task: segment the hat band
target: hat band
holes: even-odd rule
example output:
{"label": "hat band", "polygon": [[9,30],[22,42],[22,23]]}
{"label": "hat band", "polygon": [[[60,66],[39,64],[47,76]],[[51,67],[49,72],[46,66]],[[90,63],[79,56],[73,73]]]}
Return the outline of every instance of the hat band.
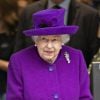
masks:
{"label": "hat band", "polygon": [[53,25],[49,24],[43,23],[39,25],[39,28],[51,27]]}

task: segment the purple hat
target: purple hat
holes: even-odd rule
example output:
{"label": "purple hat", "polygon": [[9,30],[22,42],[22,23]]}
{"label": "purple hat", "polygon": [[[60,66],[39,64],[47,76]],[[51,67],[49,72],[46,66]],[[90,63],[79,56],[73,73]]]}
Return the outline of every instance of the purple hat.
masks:
{"label": "purple hat", "polygon": [[45,9],[47,10],[43,10],[36,13],[32,15],[32,19],[34,23],[34,27],[33,25],[34,28],[27,30],[26,29],[23,33],[27,36],[32,36],[47,35],[59,35],[68,34],[72,34],[76,33],[79,27],[75,25],[68,26],[64,25],[64,17],[65,9]]}

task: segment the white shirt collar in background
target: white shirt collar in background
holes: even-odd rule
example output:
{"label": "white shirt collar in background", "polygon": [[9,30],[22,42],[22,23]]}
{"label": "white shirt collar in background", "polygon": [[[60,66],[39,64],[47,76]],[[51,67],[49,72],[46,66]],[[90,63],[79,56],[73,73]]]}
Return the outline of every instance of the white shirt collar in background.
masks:
{"label": "white shirt collar in background", "polygon": [[[72,0],[64,0],[63,2],[59,4],[60,7],[65,9],[65,10],[64,23],[67,24],[66,21],[67,23],[68,18],[67,14],[69,10],[70,1]],[[50,0],[48,0],[48,8],[52,8],[52,7],[57,4],[54,3]]]}

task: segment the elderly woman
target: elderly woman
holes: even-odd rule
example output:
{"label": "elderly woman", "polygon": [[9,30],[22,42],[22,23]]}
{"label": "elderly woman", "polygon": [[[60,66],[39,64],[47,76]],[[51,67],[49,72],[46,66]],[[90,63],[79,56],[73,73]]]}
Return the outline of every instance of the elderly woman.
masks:
{"label": "elderly woman", "polygon": [[[74,34],[78,30],[78,26],[65,26],[63,22],[64,22],[64,9],[49,9],[41,11],[40,11],[34,14],[33,17],[34,25],[34,29],[30,29],[23,32],[26,36],[30,36],[34,39],[35,45],[18,52],[12,55],[9,66],[8,75],[7,97],[7,100],[92,100],[92,98],[89,87],[89,78],[85,62],[81,52],[80,51],[70,47],[66,46],[64,46],[64,42],[68,41],[69,39],[69,35]],[[63,40],[63,36],[65,39],[67,36],[67,41]]]}

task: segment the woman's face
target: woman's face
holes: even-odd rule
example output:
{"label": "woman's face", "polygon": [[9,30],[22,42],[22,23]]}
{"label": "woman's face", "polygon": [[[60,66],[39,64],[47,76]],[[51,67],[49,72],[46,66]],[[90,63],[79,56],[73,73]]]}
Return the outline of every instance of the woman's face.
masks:
{"label": "woman's face", "polygon": [[61,48],[62,40],[61,36],[51,35],[52,36],[48,35],[50,36],[39,36],[36,41],[36,43],[35,41],[38,51],[39,54],[42,59],[48,62],[52,62],[51,63],[55,61],[58,55]]}

